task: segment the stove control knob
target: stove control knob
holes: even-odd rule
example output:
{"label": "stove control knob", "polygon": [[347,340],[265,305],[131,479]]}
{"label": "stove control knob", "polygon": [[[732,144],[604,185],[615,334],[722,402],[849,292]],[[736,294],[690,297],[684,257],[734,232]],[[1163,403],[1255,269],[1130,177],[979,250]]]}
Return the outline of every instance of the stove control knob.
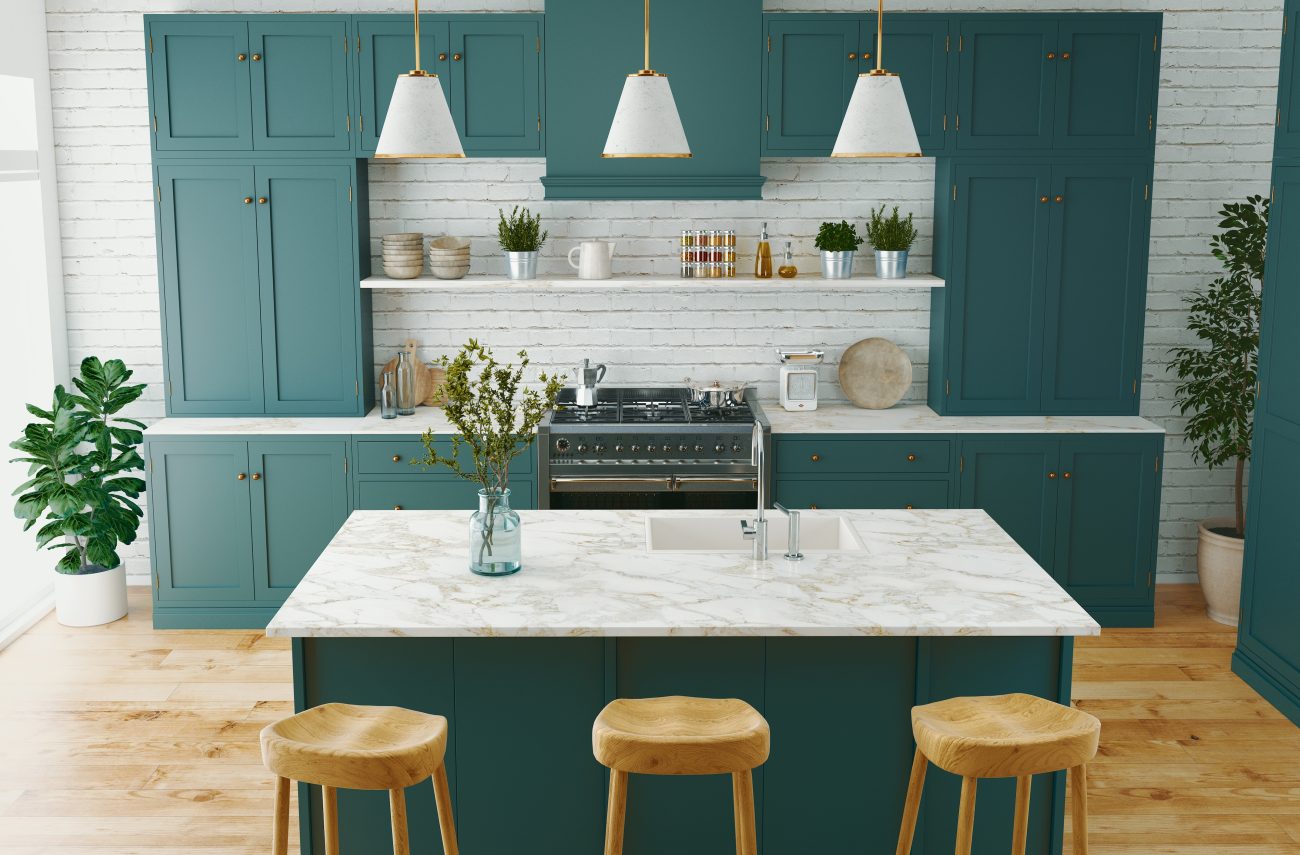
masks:
{"label": "stove control knob", "polygon": [[678,452],[684,454],[689,451],[689,446],[685,444],[678,445]]}
{"label": "stove control knob", "polygon": [[624,446],[621,444],[617,444],[614,448],[615,452],[620,454],[624,452]]}
{"label": "stove control knob", "polygon": [[584,443],[580,443],[577,447],[577,452],[581,454],[585,454],[588,450],[588,446]]}
{"label": "stove control knob", "polygon": [[569,451],[570,447],[570,441],[566,438],[558,438],[555,444],[556,450],[562,453]]}
{"label": "stove control knob", "polygon": [[604,453],[606,450],[606,446],[598,443],[594,448],[594,452],[598,454]]}
{"label": "stove control knob", "polygon": [[648,444],[645,449],[648,454],[653,454],[657,452],[657,446],[653,444]]}
{"label": "stove control knob", "polygon": [[724,444],[718,442],[714,448],[715,453],[721,454],[725,452],[726,448]]}
{"label": "stove control knob", "polygon": [[734,443],[731,447],[731,451],[736,454],[742,453],[743,447],[738,443]]}
{"label": "stove control knob", "polygon": [[637,454],[641,451],[641,447],[637,444],[632,444],[630,450],[633,454]]}
{"label": "stove control knob", "polygon": [[700,444],[696,444],[694,448],[695,453],[699,454],[705,452],[705,447]]}

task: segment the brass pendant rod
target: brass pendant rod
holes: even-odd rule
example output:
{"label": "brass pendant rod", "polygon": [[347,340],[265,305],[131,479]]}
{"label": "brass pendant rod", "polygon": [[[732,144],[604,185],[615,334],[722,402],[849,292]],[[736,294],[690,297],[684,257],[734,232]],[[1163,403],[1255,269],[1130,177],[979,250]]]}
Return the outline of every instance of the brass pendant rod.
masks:
{"label": "brass pendant rod", "polygon": [[421,71],[420,41],[419,0],[414,0],[414,44],[415,72]]}
{"label": "brass pendant rod", "polygon": [[645,0],[644,5],[644,61],[643,70],[650,70],[650,0]]}
{"label": "brass pendant rod", "polygon": [[878,25],[876,55],[877,62],[876,67],[877,72],[883,71],[882,59],[883,49],[883,6],[884,0],[879,0],[878,7]]}

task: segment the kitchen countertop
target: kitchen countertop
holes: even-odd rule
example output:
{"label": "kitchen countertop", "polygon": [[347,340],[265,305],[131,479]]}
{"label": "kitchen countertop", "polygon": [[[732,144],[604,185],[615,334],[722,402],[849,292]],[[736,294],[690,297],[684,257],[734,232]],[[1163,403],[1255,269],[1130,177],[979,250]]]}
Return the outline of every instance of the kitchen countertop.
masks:
{"label": "kitchen countertop", "polygon": [[454,432],[441,407],[418,406],[413,416],[386,420],[381,418],[377,408],[364,417],[319,417],[309,418],[272,416],[240,417],[165,418],[151,425],[145,432],[151,438],[165,436],[238,435],[246,434],[265,435],[407,435],[418,436],[428,429],[432,429],[435,434],[446,435]]}
{"label": "kitchen countertop", "polygon": [[[799,563],[785,561],[777,550],[768,562],[754,562],[747,553],[650,553],[646,547],[645,511],[522,511],[524,568],[515,576],[481,578],[467,571],[468,511],[355,511],[267,627],[267,635],[303,637],[672,636],[1067,636],[1099,634],[1099,625],[982,510],[847,510],[804,513],[845,517],[865,543],[865,551],[811,554]],[[722,511],[719,518],[737,526],[745,511]],[[654,516],[698,517],[701,511],[654,512]]]}

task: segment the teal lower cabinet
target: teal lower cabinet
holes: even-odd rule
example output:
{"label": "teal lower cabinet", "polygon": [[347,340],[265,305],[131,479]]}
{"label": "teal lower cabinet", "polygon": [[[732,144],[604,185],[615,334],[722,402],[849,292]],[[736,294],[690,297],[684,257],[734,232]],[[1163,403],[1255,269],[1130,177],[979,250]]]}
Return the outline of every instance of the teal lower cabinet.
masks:
{"label": "teal lower cabinet", "polygon": [[773,441],[774,472],[773,498],[790,509],[847,508],[944,508],[953,506],[951,475],[954,442],[951,437],[927,435],[889,435],[875,436],[830,434],[826,435],[777,435]]}
{"label": "teal lower cabinet", "polygon": [[[477,508],[478,483],[460,478],[445,467],[429,468],[412,463],[426,456],[422,440],[406,435],[357,437],[354,441],[355,472],[354,505],[357,510],[448,510]],[[530,449],[514,459],[511,468],[511,506],[518,511],[537,507],[537,491],[534,475],[535,450]],[[456,457],[465,471],[472,471],[472,454],[464,444]],[[443,455],[451,455],[452,442],[450,437],[434,437],[435,448]]]}
{"label": "teal lower cabinet", "polygon": [[[1069,638],[762,638],[309,638],[293,640],[296,709],[332,702],[399,705],[448,717],[450,729],[447,762],[460,847],[483,855],[565,855],[602,850],[608,776],[591,754],[591,724],[605,703],[615,698],[678,694],[744,698],[767,717],[772,730],[770,759],[754,775],[759,851],[767,855],[893,851],[913,753],[908,711],[912,705],[959,695],[1023,691],[1068,704],[1073,643]],[[624,851],[630,854],[714,855],[734,850],[729,777],[637,776],[630,783]],[[931,767],[913,854],[932,855],[953,851],[960,780]],[[386,852],[389,833],[388,803],[382,792],[339,792],[341,851]],[[981,781],[973,852],[982,855],[1009,852],[1015,779]],[[1033,855],[1060,855],[1065,776],[1057,773],[1035,779],[1027,851]],[[431,786],[423,782],[407,790],[412,852],[441,853]],[[324,855],[319,788],[300,786],[302,851]]]}
{"label": "teal lower cabinet", "polygon": [[946,508],[951,506],[950,497],[951,488],[949,480],[838,480],[822,479],[816,480],[781,478],[775,482],[773,489],[775,500],[790,509],[849,508],[909,509],[914,508]]}
{"label": "teal lower cabinet", "polygon": [[960,507],[984,509],[1104,626],[1151,626],[1154,621],[1153,591],[1163,440],[1162,435],[1075,434],[1062,439],[1039,436],[1008,436],[962,439],[959,445]]}

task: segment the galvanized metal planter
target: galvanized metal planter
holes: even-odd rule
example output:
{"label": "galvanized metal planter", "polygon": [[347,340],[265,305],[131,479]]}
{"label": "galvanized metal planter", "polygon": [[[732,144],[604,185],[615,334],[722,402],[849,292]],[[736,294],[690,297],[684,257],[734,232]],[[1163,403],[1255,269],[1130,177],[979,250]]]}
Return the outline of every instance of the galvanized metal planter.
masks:
{"label": "galvanized metal planter", "polygon": [[885,251],[875,250],[875,257],[876,277],[882,279],[902,279],[906,277],[908,251]]}
{"label": "galvanized metal planter", "polygon": [[821,251],[821,258],[822,278],[827,279],[846,279],[851,278],[855,251],[847,251],[833,252]]}
{"label": "galvanized metal planter", "polygon": [[537,267],[538,251],[528,252],[506,252],[508,267],[508,278],[512,280],[522,280],[535,279],[537,274]]}

